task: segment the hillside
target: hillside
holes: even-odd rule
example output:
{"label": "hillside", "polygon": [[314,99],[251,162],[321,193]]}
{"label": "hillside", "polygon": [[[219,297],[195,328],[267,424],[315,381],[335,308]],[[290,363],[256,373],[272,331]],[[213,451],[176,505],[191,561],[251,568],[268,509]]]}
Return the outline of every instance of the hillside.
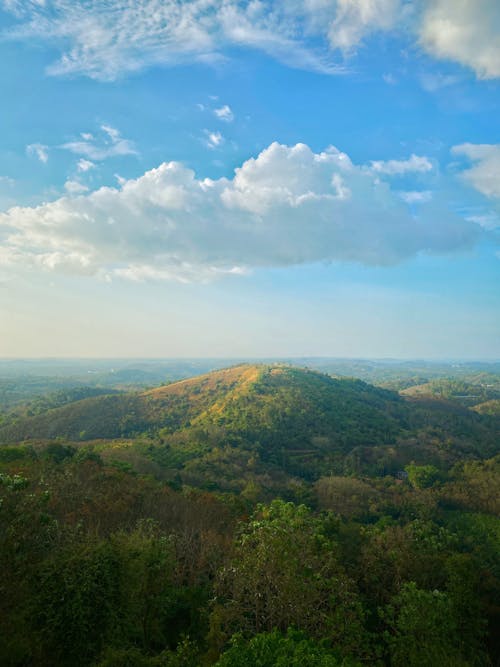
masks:
{"label": "hillside", "polygon": [[31,417],[19,418],[13,423],[0,429],[0,442],[6,443],[32,439],[48,439],[59,437],[75,440],[128,437],[142,433],[171,432],[187,427],[208,428],[217,427],[246,440],[283,443],[285,437],[293,447],[309,445],[315,437],[329,438],[333,446],[342,448],[356,444],[390,441],[399,430],[402,402],[396,394],[370,386],[359,380],[335,379],[317,372],[281,366],[242,365],[139,393],[98,396],[76,401]]}
{"label": "hillside", "polygon": [[18,417],[0,430],[0,443],[37,442],[57,439],[73,443],[80,447],[89,442],[109,461],[177,483],[206,488],[241,490],[249,483],[270,488],[288,488],[294,479],[313,480],[327,473],[383,475],[392,474],[413,461],[448,469],[462,457],[487,457],[498,451],[498,419],[490,415],[481,415],[455,403],[422,396],[402,396],[355,379],[334,378],[316,371],[282,365],[247,365],[228,368],[142,392],[89,397],[28,417]]}
{"label": "hillside", "polygon": [[400,394],[407,397],[429,397],[449,401],[465,407],[471,407],[484,402],[500,398],[500,389],[497,378],[494,381],[490,378],[480,375],[473,381],[468,381],[461,379],[435,379],[424,383],[411,386],[400,391]]}
{"label": "hillside", "polygon": [[479,414],[496,416],[500,417],[500,399],[492,399],[478,404],[473,407],[473,410],[479,413]]}

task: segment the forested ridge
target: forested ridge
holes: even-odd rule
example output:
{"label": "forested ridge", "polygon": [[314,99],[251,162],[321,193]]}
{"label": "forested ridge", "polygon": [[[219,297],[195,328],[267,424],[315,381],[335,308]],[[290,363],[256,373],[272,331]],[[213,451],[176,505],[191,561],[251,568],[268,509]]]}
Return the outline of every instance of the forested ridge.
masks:
{"label": "forested ridge", "polygon": [[283,365],[242,365],[142,392],[57,396],[5,415],[0,434],[0,665],[178,666],[353,666],[357,665],[472,666],[500,664],[500,493],[500,419],[494,410],[481,410],[462,398],[462,387],[443,384],[440,397],[426,390],[400,394],[362,382]]}

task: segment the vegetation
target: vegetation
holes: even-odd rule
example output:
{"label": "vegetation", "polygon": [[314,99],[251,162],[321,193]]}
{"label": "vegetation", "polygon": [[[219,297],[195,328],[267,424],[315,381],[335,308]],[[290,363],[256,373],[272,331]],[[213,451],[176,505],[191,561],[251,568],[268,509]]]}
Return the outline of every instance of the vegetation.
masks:
{"label": "vegetation", "polygon": [[265,365],[236,367],[140,393],[92,396],[48,408],[30,416],[21,410],[3,427],[0,459],[0,665],[22,665],[219,667],[316,665],[322,667],[392,665],[485,667],[500,662],[500,642],[497,631],[500,620],[500,463],[498,418],[440,399],[401,396],[357,380],[335,379],[312,371]]}
{"label": "vegetation", "polygon": [[497,378],[488,378],[481,375],[479,378],[470,378],[475,381],[469,381],[462,379],[437,379],[421,384],[414,385],[402,390],[402,395],[411,396],[424,396],[438,398],[456,403],[467,407],[471,407],[483,403],[500,399],[500,383]]}

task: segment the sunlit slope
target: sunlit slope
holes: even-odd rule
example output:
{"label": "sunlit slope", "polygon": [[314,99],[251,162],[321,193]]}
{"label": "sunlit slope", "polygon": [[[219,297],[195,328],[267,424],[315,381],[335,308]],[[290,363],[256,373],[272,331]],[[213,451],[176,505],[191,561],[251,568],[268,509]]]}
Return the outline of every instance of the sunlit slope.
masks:
{"label": "sunlit slope", "polygon": [[500,399],[500,388],[497,382],[488,382],[489,378],[484,379],[480,375],[477,382],[471,382],[455,379],[436,379],[426,383],[412,386],[400,391],[401,396],[416,398],[433,398],[450,402],[467,407],[472,407],[477,404],[496,399]]}
{"label": "sunlit slope", "polygon": [[5,443],[31,439],[42,439],[60,437],[72,440],[84,440],[133,436],[145,432],[152,434],[162,429],[171,432],[189,427],[200,429],[219,429],[231,437],[276,447],[331,447],[343,449],[360,444],[381,444],[393,440],[404,425],[407,409],[404,402],[397,394],[371,386],[359,380],[335,379],[317,372],[284,366],[242,365],[164,386],[141,393],[94,397],[72,403],[0,428],[0,442]]}
{"label": "sunlit slope", "polygon": [[371,444],[391,441],[399,431],[406,411],[404,404],[395,393],[373,387],[359,380],[345,379],[335,379],[317,372],[290,367],[261,367],[253,380],[240,384],[193,419],[192,424],[200,426],[216,425],[243,439],[291,449],[309,444],[318,447],[333,447],[342,449],[357,444]]}
{"label": "sunlit slope", "polygon": [[494,399],[475,405],[472,409],[480,414],[500,417],[500,399]]}

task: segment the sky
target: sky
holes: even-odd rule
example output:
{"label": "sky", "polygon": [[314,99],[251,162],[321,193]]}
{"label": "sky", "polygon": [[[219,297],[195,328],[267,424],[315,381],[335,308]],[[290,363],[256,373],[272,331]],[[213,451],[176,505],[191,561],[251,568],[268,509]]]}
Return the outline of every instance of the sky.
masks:
{"label": "sky", "polygon": [[494,0],[7,0],[0,0],[0,357],[247,357],[312,356],[450,359],[500,359],[500,2]]}

